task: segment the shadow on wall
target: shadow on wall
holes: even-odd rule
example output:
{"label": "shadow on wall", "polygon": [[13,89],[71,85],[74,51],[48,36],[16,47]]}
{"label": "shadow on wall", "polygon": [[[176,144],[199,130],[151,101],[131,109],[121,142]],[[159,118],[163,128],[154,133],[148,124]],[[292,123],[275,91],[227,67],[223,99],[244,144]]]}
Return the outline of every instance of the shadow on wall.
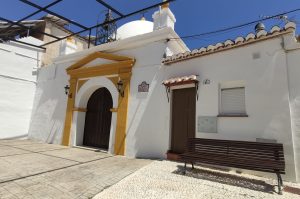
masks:
{"label": "shadow on wall", "polygon": [[280,110],[275,110],[273,115],[268,122],[268,126],[266,126],[265,130],[262,135],[262,138],[270,139],[269,138],[275,139],[280,143],[282,143],[284,147],[284,151],[286,167],[286,171],[289,171],[282,177],[285,179],[289,179],[295,181],[295,168],[294,155],[295,157],[294,151],[293,140],[291,126],[290,110],[288,104],[288,97],[286,93],[286,96],[283,96],[282,103],[287,107],[284,107]]}
{"label": "shadow on wall", "polygon": [[65,113],[66,109],[67,97],[64,92],[63,87],[66,84],[65,81],[57,79],[53,81],[39,82],[36,93],[34,102],[34,106],[29,132],[29,138],[37,139],[49,143],[61,144],[62,134],[64,123]]}
{"label": "shadow on wall", "polygon": [[291,103],[292,121],[293,139],[294,147],[294,151],[296,166],[297,181],[300,181],[300,96],[298,96],[294,98]]}
{"label": "shadow on wall", "polygon": [[135,109],[130,124],[128,124],[127,144],[129,145],[127,151],[130,156],[145,158],[164,158],[164,155],[168,149],[169,134],[167,128],[169,124],[167,119],[168,111],[168,105],[167,100],[165,94],[165,89],[161,83],[162,76],[164,73],[163,68],[159,68],[150,83],[149,93],[136,93],[136,99],[137,103],[135,105],[131,104],[129,105]]}
{"label": "shadow on wall", "polygon": [[290,118],[290,113],[288,105],[288,97],[286,95],[282,101],[283,105],[285,103],[286,104],[286,108],[282,108],[281,110],[274,110],[274,113],[271,118],[269,118],[266,128],[262,136],[267,139],[270,138],[275,139],[279,142],[285,144],[290,145],[292,141],[291,133]]}

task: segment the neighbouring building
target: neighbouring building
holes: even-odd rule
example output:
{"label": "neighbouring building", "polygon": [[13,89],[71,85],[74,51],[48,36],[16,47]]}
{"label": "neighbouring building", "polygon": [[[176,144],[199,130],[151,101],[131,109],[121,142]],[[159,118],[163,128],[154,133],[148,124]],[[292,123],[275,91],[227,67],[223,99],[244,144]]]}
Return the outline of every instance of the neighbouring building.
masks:
{"label": "neighbouring building", "polygon": [[[9,42],[7,43],[0,43],[0,95],[0,116],[1,120],[0,125],[0,138],[27,138],[30,123],[33,104],[36,88],[37,71],[40,66],[40,60],[44,50],[22,44],[13,42]],[[33,37],[26,37],[19,40],[21,41],[37,45],[43,44],[43,42]]]}
{"label": "neighbouring building", "polygon": [[[63,55],[81,51],[88,48],[88,39],[79,35],[75,35],[64,40],[50,44],[46,46],[46,53],[43,54],[41,61],[41,65],[44,66],[51,64],[53,59]],[[59,38],[67,36],[74,33],[67,28],[71,24],[64,20],[49,14],[42,18],[43,22],[38,28],[39,30],[49,34],[54,35]],[[35,34],[34,37],[38,38],[46,43],[53,41],[55,39],[43,34]],[[92,46],[94,45],[91,43],[89,44]]]}
{"label": "neighbouring building", "polygon": [[290,21],[283,27],[274,26],[268,31],[258,25],[256,32],[242,37],[190,51],[174,30],[175,16],[166,5],[153,14],[153,22],[142,20],[127,23],[117,30],[119,40],[94,47],[54,59],[53,63],[39,69],[33,108],[29,130],[29,137],[47,142],[75,146],[82,145],[107,149],[109,153],[132,157],[155,158],[166,158],[167,151],[182,152],[188,136],[207,138],[283,143],[285,155],[287,174],[283,177],[287,180],[300,182],[300,84],[299,79],[300,45],[295,34],[296,25]]}
{"label": "neighbouring building", "polygon": [[[66,21],[50,15],[48,15],[39,20],[22,21],[21,23],[22,27],[15,25],[11,25],[7,22],[0,22],[0,34],[1,38],[13,38],[16,36],[20,37],[16,41],[4,42],[0,43],[0,86],[1,90],[0,95],[0,116],[1,120],[0,127],[0,138],[16,138],[27,137],[30,123],[34,97],[36,90],[36,82],[39,68],[48,64],[52,63],[52,60],[57,57],[85,49],[89,46],[85,38],[78,36],[45,46],[46,50],[40,49],[33,46],[40,46],[54,39],[39,32],[45,32],[53,35],[57,37],[63,37],[73,33],[65,28],[68,24]],[[22,41],[33,45],[31,46],[23,44]],[[25,27],[30,28],[30,31],[24,28]]]}

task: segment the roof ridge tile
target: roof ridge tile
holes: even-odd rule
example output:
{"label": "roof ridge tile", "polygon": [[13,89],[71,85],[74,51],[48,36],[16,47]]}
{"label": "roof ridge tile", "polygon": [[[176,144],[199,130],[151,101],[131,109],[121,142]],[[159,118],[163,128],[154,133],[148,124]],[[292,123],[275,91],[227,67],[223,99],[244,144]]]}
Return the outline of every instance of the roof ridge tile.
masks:
{"label": "roof ridge tile", "polygon": [[245,37],[239,36],[237,37],[233,40],[229,39],[224,42],[220,42],[216,44],[215,45],[211,44],[206,47],[203,47],[182,53],[172,55],[165,58],[162,61],[163,64],[171,64],[171,63],[180,61],[192,58],[197,57],[215,52],[222,51],[220,50],[230,49],[231,47],[238,46],[241,44],[245,44],[249,43],[249,44],[259,40],[278,35],[282,32],[282,34],[286,32],[295,31],[297,25],[293,22],[289,22],[285,24],[283,28],[278,27],[280,26],[275,25],[269,30],[271,31],[261,30],[256,33],[257,34],[251,33],[250,33]]}

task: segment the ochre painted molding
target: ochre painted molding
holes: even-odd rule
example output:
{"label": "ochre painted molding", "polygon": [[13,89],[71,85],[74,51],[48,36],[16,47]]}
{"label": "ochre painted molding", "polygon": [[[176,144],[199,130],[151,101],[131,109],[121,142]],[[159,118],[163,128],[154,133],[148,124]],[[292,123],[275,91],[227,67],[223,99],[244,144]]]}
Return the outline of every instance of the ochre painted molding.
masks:
{"label": "ochre painted molding", "polygon": [[117,88],[117,84],[119,80],[119,76],[114,76],[116,77],[111,77],[107,78],[110,79]]}
{"label": "ochre painted molding", "polygon": [[99,59],[100,58],[114,61],[122,61],[129,60],[133,60],[134,58],[126,56],[117,55],[113,54],[100,52],[96,52],[96,53]]}
{"label": "ochre painted molding", "polygon": [[65,146],[69,146],[70,138],[70,133],[72,121],[73,113],[73,106],[74,108],[76,89],[77,79],[70,79],[70,88],[68,97],[66,113],[65,120],[64,132],[63,137],[62,144]]}
{"label": "ochre painted molding", "polygon": [[85,83],[89,80],[88,79],[84,79],[82,80],[78,80],[77,87],[77,93],[83,85]]}
{"label": "ochre painted molding", "polygon": [[91,67],[87,67],[71,70],[66,72],[72,77],[75,78],[85,78],[99,76],[116,74],[128,72],[130,72],[132,67],[134,63],[134,60],[126,60],[128,61],[123,61],[115,63],[105,64],[100,65]]}
{"label": "ochre painted molding", "polygon": [[[78,79],[94,77],[99,76],[103,76],[116,75],[118,76],[108,78],[114,83],[115,87],[120,77],[124,83],[124,97],[119,96],[119,100],[118,107],[110,110],[117,113],[117,125],[115,135],[114,153],[118,155],[124,155],[125,149],[125,144],[127,125],[128,104],[129,96],[129,92],[132,67],[136,63],[134,58],[110,54],[99,52],[95,52],[80,60],[66,69],[67,72],[70,76],[70,94],[68,99],[67,106],[65,121],[64,131],[62,144],[68,146],[70,142],[70,137],[73,113],[74,111],[78,111],[83,112],[87,109],[78,108],[74,107],[76,90],[79,90],[80,88],[87,80],[78,80]],[[116,63],[112,63],[89,67],[85,66],[88,63],[98,58],[102,58],[104,59],[116,61]]]}
{"label": "ochre painted molding", "polygon": [[111,54],[100,52],[95,52],[83,58],[77,62],[66,69],[68,71],[75,69],[77,69],[96,59],[98,58],[102,58],[103,59],[115,61],[119,62],[120,61],[132,60],[134,59],[130,57],[117,55]]}
{"label": "ochre painted molding", "polygon": [[85,108],[79,108],[75,107],[74,109],[73,107],[73,111],[82,112],[87,112],[87,109]]}
{"label": "ochre painted molding", "polygon": [[112,108],[111,107],[110,112],[117,112],[118,110],[118,108]]}
{"label": "ochre painted molding", "polygon": [[120,77],[121,77],[124,83],[125,88],[124,89],[124,97],[121,97],[119,94],[119,100],[117,116],[117,123],[115,140],[114,149],[114,153],[117,155],[124,155],[125,151],[126,132],[127,130],[127,122],[128,104],[130,92],[130,78],[128,79],[123,79],[121,76],[122,76],[120,73]]}

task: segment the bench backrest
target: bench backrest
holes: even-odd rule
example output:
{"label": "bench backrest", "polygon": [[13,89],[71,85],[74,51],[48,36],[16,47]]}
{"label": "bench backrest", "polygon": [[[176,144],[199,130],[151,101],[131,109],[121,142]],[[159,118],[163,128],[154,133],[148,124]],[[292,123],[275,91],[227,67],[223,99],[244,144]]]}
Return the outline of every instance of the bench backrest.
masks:
{"label": "bench backrest", "polygon": [[[223,157],[224,158],[223,162],[226,162],[228,166],[241,165],[239,168],[251,169],[251,167],[258,168],[253,170],[267,171],[271,172],[277,169],[280,173],[284,173],[285,167],[283,145],[278,143],[270,143],[252,142],[244,141],[222,140],[209,139],[197,138],[188,138],[187,149],[188,152],[194,152],[199,155],[203,154],[209,159],[213,159],[217,161],[222,162]],[[243,161],[249,163],[241,164]],[[251,161],[251,165],[250,167],[249,161]]]}

